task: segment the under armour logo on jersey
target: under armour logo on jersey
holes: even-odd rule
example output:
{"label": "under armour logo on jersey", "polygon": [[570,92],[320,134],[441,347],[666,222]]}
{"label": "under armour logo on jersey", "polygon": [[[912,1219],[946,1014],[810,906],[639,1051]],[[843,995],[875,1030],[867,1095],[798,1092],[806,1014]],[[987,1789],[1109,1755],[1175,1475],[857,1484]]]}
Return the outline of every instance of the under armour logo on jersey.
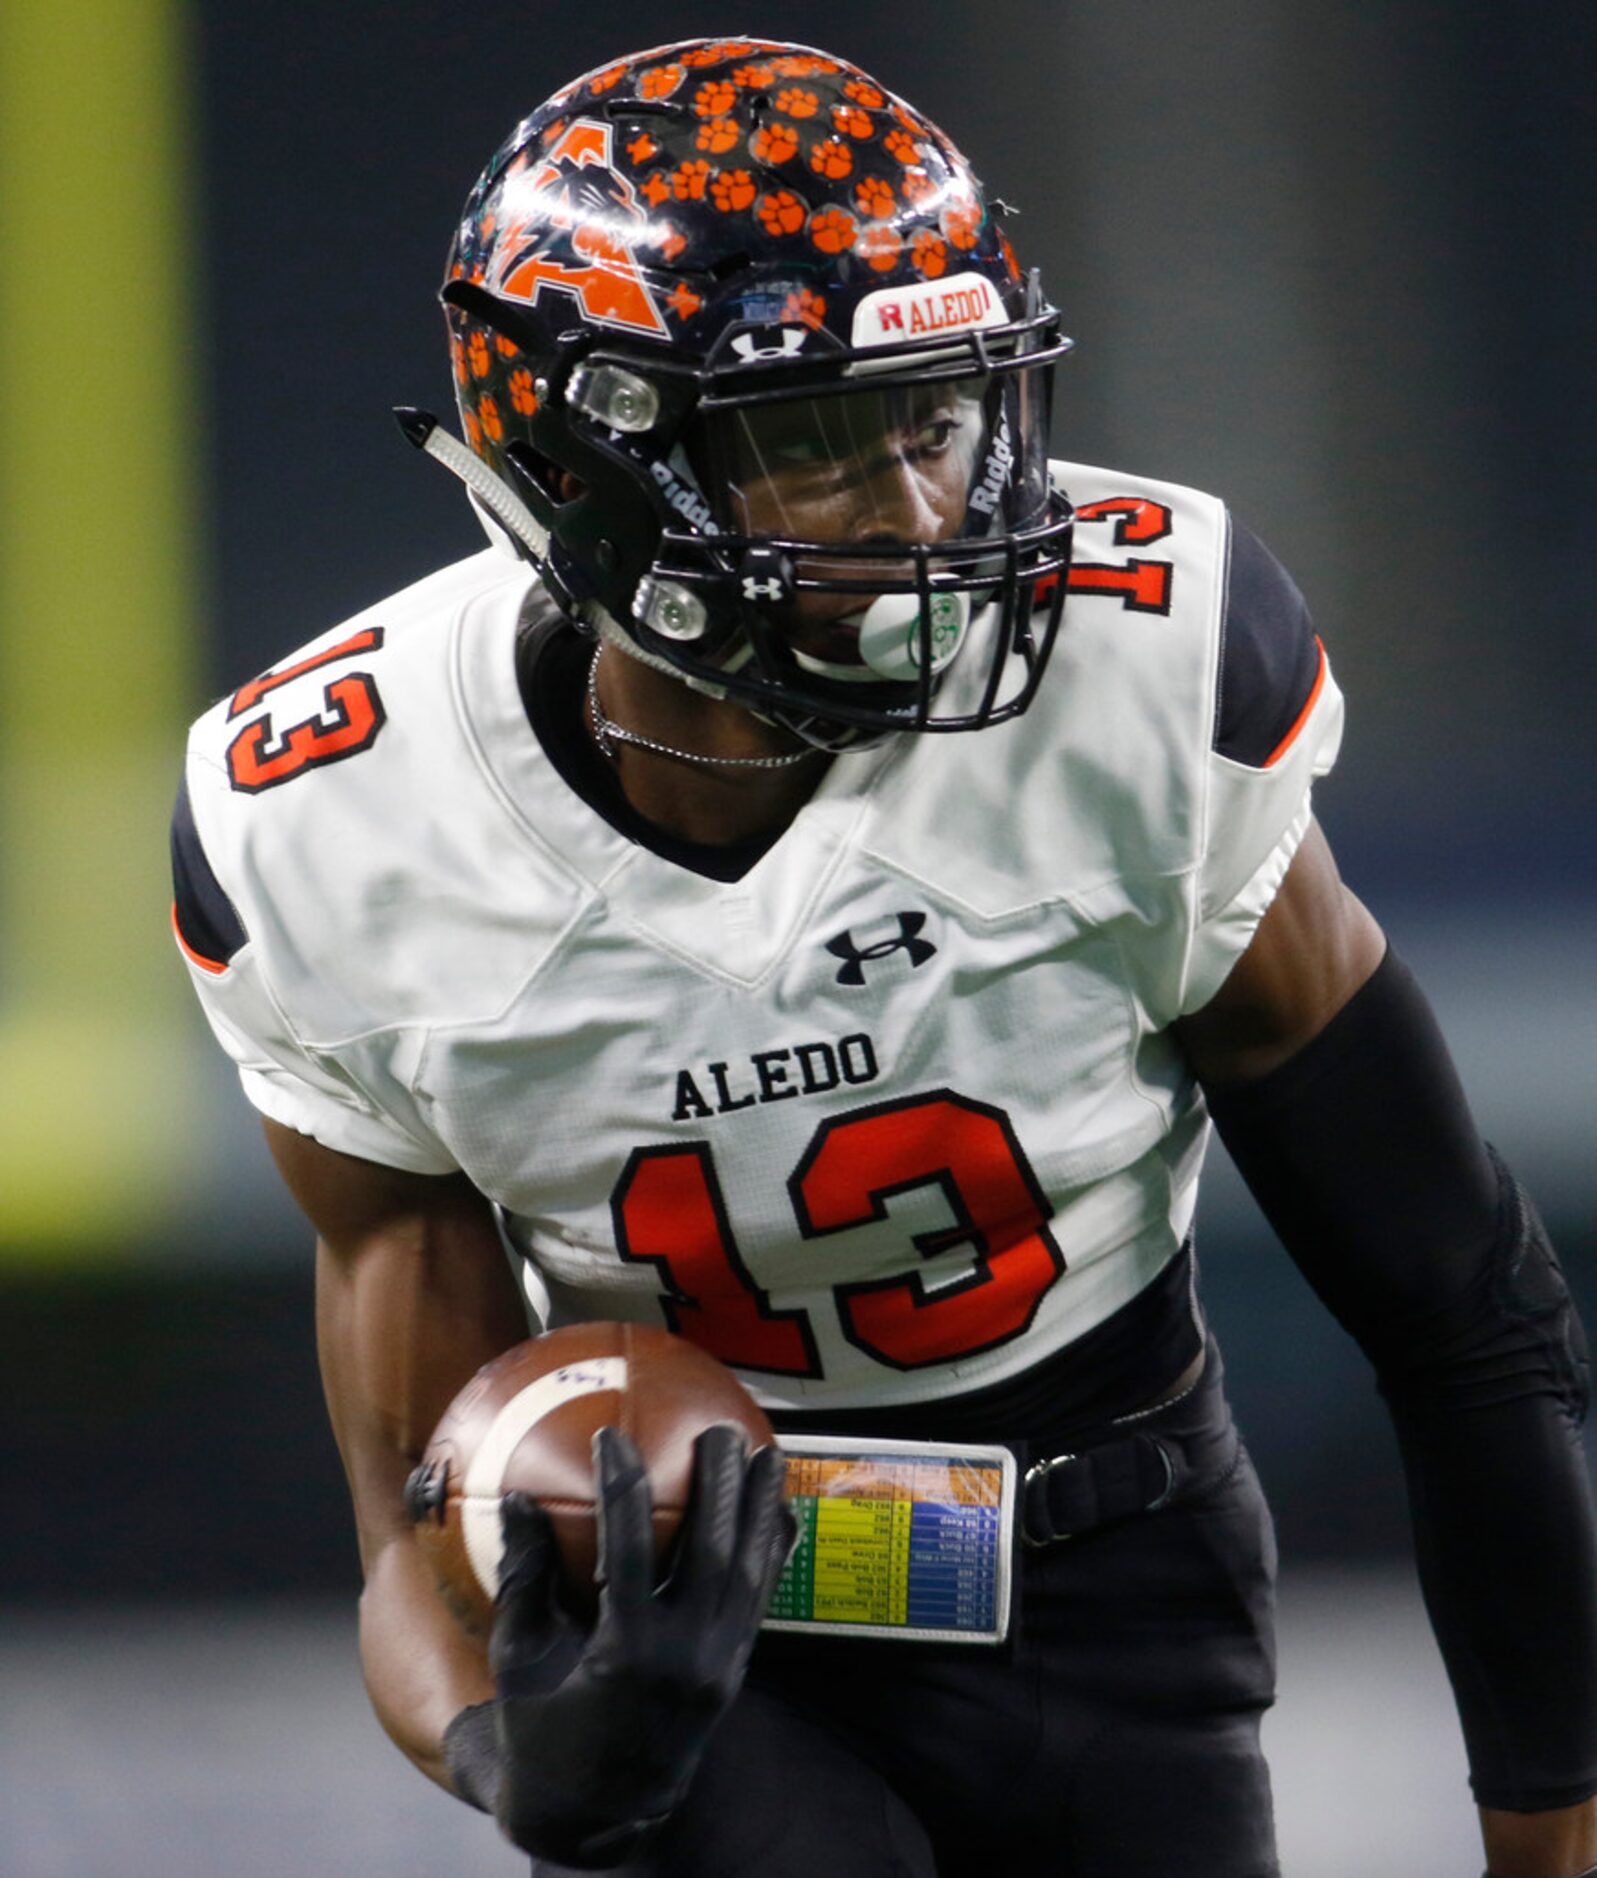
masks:
{"label": "under armour logo on jersey", "polygon": [[865,982],[865,963],[885,958],[901,950],[907,955],[911,968],[917,968],[933,957],[938,949],[934,943],[919,936],[928,918],[924,912],[910,911],[895,914],[898,930],[895,936],[862,948],[855,944],[851,931],[847,929],[825,942],[825,949],[844,961],[837,973],[836,983],[848,986],[862,986]]}

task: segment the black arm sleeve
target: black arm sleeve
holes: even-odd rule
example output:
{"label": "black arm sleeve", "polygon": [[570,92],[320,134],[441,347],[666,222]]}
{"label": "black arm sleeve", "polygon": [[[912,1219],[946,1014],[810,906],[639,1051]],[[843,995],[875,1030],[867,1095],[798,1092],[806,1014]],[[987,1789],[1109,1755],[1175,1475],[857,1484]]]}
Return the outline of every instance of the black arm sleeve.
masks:
{"label": "black arm sleeve", "polygon": [[1422,1588],[1458,1703],[1478,1802],[1528,1812],[1577,1803],[1597,1792],[1597,1533],[1579,1433],[1587,1402],[1586,1344],[1553,1250],[1529,1199],[1477,1133],[1433,1014],[1408,969],[1389,951],[1379,970],[1311,1044],[1267,1078],[1208,1096],[1222,1138],[1279,1237],[1324,1302],[1371,1358],[1397,1430],[1408,1487]]}

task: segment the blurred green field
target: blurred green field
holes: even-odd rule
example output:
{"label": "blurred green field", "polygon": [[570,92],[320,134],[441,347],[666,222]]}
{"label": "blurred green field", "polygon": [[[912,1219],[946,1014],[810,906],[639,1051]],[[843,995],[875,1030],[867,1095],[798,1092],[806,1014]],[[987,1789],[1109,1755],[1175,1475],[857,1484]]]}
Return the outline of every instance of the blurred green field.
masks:
{"label": "blurred green field", "polygon": [[196,1118],[176,1015],[185,992],[166,937],[162,851],[183,723],[196,703],[203,561],[198,493],[204,454],[203,385],[192,253],[196,217],[188,11],[175,0],[93,0],[88,7],[10,0],[0,11],[0,250],[12,259],[0,273],[0,835],[0,1267],[97,1261],[171,1214]]}

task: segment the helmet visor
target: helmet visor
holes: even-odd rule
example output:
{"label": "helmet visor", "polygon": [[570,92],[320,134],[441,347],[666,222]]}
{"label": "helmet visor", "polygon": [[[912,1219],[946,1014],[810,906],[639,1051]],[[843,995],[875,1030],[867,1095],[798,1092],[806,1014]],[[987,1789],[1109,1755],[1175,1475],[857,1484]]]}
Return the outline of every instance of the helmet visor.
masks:
{"label": "helmet visor", "polygon": [[689,454],[698,460],[710,506],[720,527],[738,536],[773,538],[823,549],[933,543],[992,532],[1001,516],[1012,525],[1035,519],[1046,498],[1046,451],[1031,373],[1021,372],[1002,380],[985,375],[876,382],[867,377],[817,395],[766,398],[702,412]]}

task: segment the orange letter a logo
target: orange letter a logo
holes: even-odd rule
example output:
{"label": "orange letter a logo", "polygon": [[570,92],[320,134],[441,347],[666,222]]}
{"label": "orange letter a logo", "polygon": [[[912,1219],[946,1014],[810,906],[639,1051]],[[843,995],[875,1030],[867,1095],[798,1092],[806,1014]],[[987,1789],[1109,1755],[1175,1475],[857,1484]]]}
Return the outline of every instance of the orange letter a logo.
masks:
{"label": "orange letter a logo", "polygon": [[574,296],[585,319],[601,325],[663,336],[669,332],[633,259],[629,225],[644,222],[632,186],[613,169],[611,124],[578,118],[526,177],[514,179],[506,193],[507,227],[495,289],[506,297],[535,303],[546,286]]}

